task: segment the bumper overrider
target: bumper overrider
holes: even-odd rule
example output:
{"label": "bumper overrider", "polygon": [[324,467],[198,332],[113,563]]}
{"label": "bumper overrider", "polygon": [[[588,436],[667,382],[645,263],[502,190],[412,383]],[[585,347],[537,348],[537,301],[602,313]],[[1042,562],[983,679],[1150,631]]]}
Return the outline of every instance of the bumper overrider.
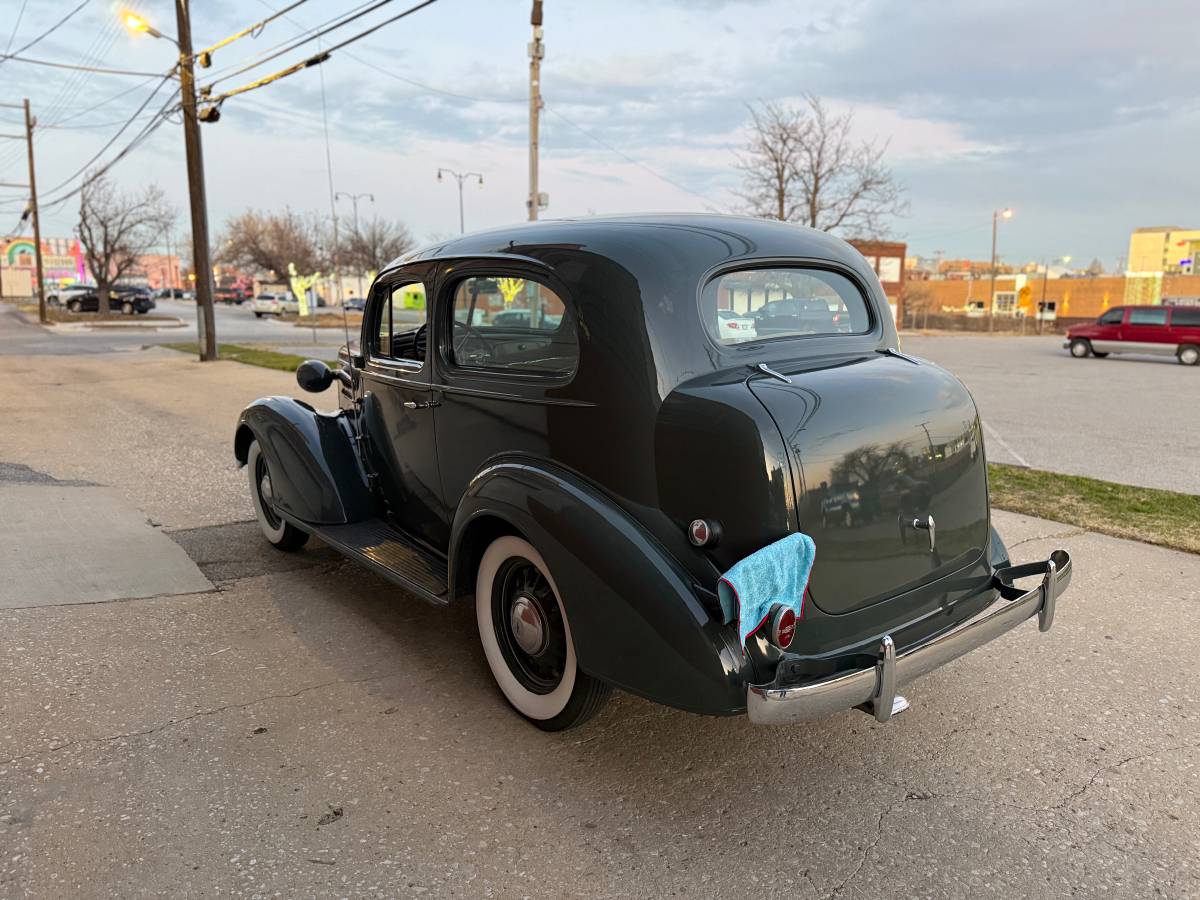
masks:
{"label": "bumper overrider", "polygon": [[[1047,632],[1052,624],[1057,600],[1071,580],[1071,559],[1067,551],[1058,549],[1047,560],[995,569],[992,583],[1000,598],[979,615],[929,640],[897,653],[892,637],[881,638],[876,665],[801,685],[781,685],[776,682],[747,686],[747,713],[754,724],[786,724],[819,718],[848,708],[859,707],[873,714],[879,722],[885,722],[907,705],[897,688],[990,641],[1037,614],[1040,632]],[[1041,583],[1025,592],[1013,585],[1014,580],[1042,575]]]}

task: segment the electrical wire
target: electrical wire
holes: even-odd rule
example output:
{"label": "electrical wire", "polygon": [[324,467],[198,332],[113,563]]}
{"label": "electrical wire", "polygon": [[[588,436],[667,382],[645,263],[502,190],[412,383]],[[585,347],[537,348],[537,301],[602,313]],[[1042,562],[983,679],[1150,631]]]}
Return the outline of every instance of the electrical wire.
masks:
{"label": "electrical wire", "polygon": [[[317,32],[342,20],[347,16],[365,11],[378,0],[364,0],[366,1],[314,26],[305,28],[290,17],[284,16],[301,30],[298,34],[267,47],[249,59],[236,62],[224,67],[219,67],[207,73],[207,77],[222,79],[235,73],[235,69],[245,70],[266,61],[268,57],[276,51],[294,44],[298,38],[308,37],[314,40]],[[274,11],[270,4],[264,2],[263,6]]]}
{"label": "electrical wire", "polygon": [[[324,62],[336,51],[366,37],[384,27],[408,16],[437,2],[437,0],[423,0],[423,1],[335,45],[293,65],[249,84],[224,92],[216,97],[207,98],[209,102],[218,104],[231,97],[260,88],[311,66]],[[380,0],[380,6],[393,0]],[[205,89],[211,88],[214,82]]]}
{"label": "electrical wire", "polygon": [[288,6],[275,12],[270,16],[200,51],[195,55],[210,54],[221,48],[226,46],[245,36],[250,35],[255,38],[260,34],[263,28],[273,20],[302,5],[308,0],[297,0]]}
{"label": "electrical wire", "polygon": [[[88,4],[91,0],[83,0],[78,5],[47,30],[18,49],[15,54],[20,54],[34,46],[66,23]],[[13,34],[5,51],[6,55],[11,49],[11,45],[16,33],[16,28],[19,27],[21,16],[18,16],[17,24],[14,28]],[[25,5],[23,2],[22,7],[22,13]],[[4,60],[0,60],[1,65]]]}
{"label": "electrical wire", "polygon": [[12,31],[5,49],[6,54],[10,49],[21,24],[28,0],[22,0],[21,6],[19,11]]}
{"label": "electrical wire", "polygon": [[0,54],[0,62],[11,60],[28,64],[71,70],[87,72],[93,74],[106,74],[143,77],[156,74],[151,72],[78,65],[69,64],[18,56],[14,54]]}
{"label": "electrical wire", "polygon": [[[85,173],[89,167],[107,151],[145,109],[161,88],[174,75],[174,68],[167,74],[162,76],[159,83],[121,127],[86,163],[68,177],[49,189],[45,192],[48,196],[63,187],[81,174]],[[173,101],[179,89],[176,89],[169,98],[157,115],[162,115],[168,105]]]}
{"label": "electrical wire", "polygon": [[[205,86],[202,92],[209,92],[217,83],[228,80],[262,64],[285,54],[311,41],[315,40],[389,4],[395,0],[377,0],[363,8],[342,17],[334,24],[322,27],[316,32],[292,41],[289,45],[265,56],[256,62],[248,64],[228,74],[218,77]],[[424,0],[398,15],[385,20],[368,29],[349,41],[332,47],[323,53],[326,59],[330,53],[347,43],[357,40],[381,28],[436,2],[438,0]],[[316,64],[311,61],[322,53],[310,58],[309,65]],[[293,65],[292,70],[299,70]]]}

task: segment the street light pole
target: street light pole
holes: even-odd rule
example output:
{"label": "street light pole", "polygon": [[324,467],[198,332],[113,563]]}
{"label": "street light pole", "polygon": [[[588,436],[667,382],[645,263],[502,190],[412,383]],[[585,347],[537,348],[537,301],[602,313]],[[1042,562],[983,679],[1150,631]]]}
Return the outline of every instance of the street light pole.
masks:
{"label": "street light pole", "polygon": [[465,181],[471,178],[476,178],[479,184],[482,188],[483,182],[483,178],[482,174],[475,172],[460,173],[447,168],[438,168],[437,179],[441,182],[443,174],[448,174],[456,180],[458,185],[459,212],[460,214],[460,234],[465,233],[463,197],[463,186]]}
{"label": "street light pole", "polygon": [[181,100],[188,180],[193,250],[193,271],[196,291],[199,355],[200,361],[213,361],[218,358],[213,303],[213,281],[211,264],[202,151],[197,112],[190,20],[189,0],[175,0]]}
{"label": "street light pole", "polygon": [[[376,201],[372,193],[364,193],[354,194],[346,192],[337,192],[335,195],[335,200],[345,197],[351,199],[353,208],[353,213],[354,233],[356,237],[360,236],[357,203],[360,198],[368,198],[372,204]],[[363,281],[361,269],[358,274],[359,296],[362,297],[363,293]]]}
{"label": "street light pole", "polygon": [[994,329],[995,286],[997,270],[997,241],[998,219],[1003,218],[1011,218],[1013,213],[1010,207],[993,212],[989,299],[988,304],[988,331],[993,333]]}

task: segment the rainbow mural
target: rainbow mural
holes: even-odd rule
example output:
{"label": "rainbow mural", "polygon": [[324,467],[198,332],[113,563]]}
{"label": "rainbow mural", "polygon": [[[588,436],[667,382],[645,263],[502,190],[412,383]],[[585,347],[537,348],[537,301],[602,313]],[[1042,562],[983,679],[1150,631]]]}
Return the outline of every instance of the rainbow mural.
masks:
{"label": "rainbow mural", "polygon": [[[86,269],[82,249],[77,238],[49,238],[42,241],[43,262],[47,287],[58,287],[86,280]],[[0,238],[0,264],[12,269],[28,269],[36,283],[35,244],[29,237],[6,238]]]}

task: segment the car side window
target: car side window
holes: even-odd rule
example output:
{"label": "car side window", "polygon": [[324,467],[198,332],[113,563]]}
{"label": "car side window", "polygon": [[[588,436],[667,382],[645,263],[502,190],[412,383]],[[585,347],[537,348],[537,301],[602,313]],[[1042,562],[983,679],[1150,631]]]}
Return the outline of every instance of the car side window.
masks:
{"label": "car side window", "polygon": [[1129,325],[1163,326],[1166,325],[1168,312],[1166,308],[1138,308],[1130,310]]}
{"label": "car side window", "polygon": [[1104,313],[1099,319],[1099,324],[1120,324],[1123,319],[1124,311],[1121,307],[1116,309],[1112,309]]}
{"label": "car side window", "polygon": [[462,278],[453,288],[451,321],[447,352],[450,363],[460,368],[554,376],[569,375],[576,369],[579,352],[574,322],[563,300],[554,290],[537,280],[503,275]]}
{"label": "car side window", "polygon": [[1200,307],[1188,308],[1177,308],[1173,310],[1171,322],[1174,327],[1200,327]]}
{"label": "car side window", "polygon": [[425,356],[424,332],[418,333],[427,320],[427,310],[424,284],[418,281],[384,286],[377,319],[375,355],[390,358],[423,361]]}

